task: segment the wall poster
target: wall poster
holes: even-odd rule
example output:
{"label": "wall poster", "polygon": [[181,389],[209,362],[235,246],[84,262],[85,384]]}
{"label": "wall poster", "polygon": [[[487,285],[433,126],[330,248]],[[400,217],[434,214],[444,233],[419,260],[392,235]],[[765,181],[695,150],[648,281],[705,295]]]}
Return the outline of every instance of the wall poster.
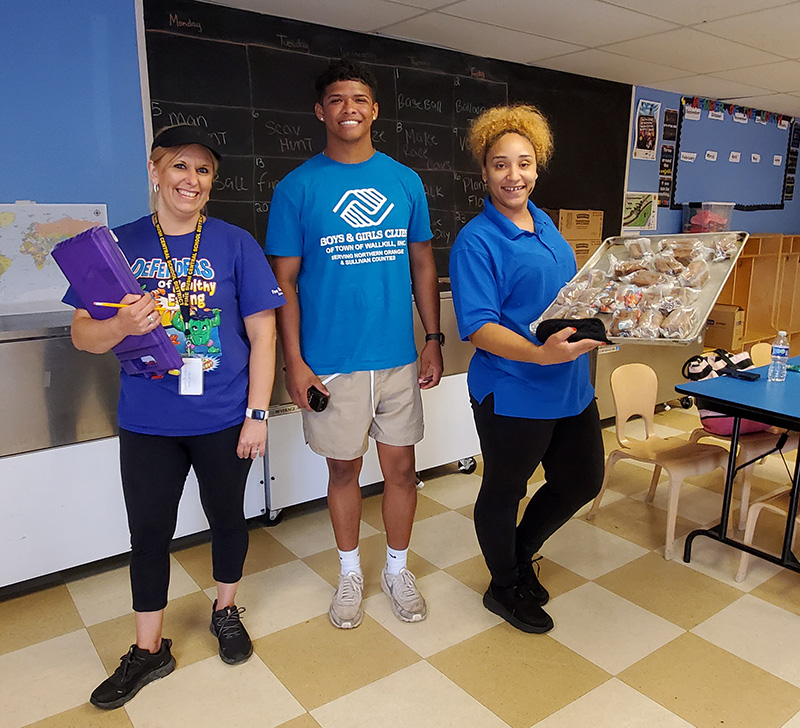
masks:
{"label": "wall poster", "polygon": [[636,142],[633,154],[634,159],[656,161],[656,151],[658,140],[658,120],[661,104],[654,101],[640,100],[637,107],[636,122]]}

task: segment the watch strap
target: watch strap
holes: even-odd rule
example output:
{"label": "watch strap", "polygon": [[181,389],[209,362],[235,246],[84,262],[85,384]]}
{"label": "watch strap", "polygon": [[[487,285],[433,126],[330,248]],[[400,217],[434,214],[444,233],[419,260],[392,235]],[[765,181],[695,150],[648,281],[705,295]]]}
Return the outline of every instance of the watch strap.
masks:
{"label": "watch strap", "polygon": [[445,337],[443,333],[439,332],[431,333],[426,334],[425,339],[426,342],[431,341],[436,341],[440,343],[440,345],[444,345]]}
{"label": "watch strap", "polygon": [[245,413],[246,417],[258,421],[265,421],[268,417],[268,411],[261,409],[257,409],[247,408]]}

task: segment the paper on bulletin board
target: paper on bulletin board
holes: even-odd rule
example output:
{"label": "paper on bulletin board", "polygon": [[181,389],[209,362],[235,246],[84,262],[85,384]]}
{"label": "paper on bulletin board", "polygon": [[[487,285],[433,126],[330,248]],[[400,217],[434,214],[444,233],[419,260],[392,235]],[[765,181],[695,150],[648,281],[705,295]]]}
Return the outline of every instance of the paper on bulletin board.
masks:
{"label": "paper on bulletin board", "polygon": [[636,123],[636,141],[633,154],[634,159],[638,159],[655,161],[658,141],[658,120],[660,112],[661,104],[657,102],[643,100],[639,100],[637,108]]}
{"label": "paper on bulletin board", "polygon": [[643,192],[626,192],[623,213],[622,227],[629,230],[655,230],[657,226],[658,193]]}
{"label": "paper on bulletin board", "polygon": [[16,314],[47,313],[68,309],[61,301],[69,284],[50,254],[56,244],[91,227],[108,224],[106,204],[38,204],[31,202],[19,202],[14,204],[0,204],[0,316]]}

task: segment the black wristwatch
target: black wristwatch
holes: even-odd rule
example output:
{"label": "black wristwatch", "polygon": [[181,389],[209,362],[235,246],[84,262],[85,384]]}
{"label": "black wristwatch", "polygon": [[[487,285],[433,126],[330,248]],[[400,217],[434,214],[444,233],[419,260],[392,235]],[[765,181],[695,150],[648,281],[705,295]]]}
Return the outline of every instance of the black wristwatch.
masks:
{"label": "black wristwatch", "polygon": [[256,409],[246,408],[246,417],[258,421],[262,421],[266,420],[268,415],[266,410],[260,409]]}
{"label": "black wristwatch", "polygon": [[435,341],[439,342],[439,344],[443,346],[445,343],[445,335],[440,332],[432,333],[426,334],[425,339],[426,343],[430,341]]}

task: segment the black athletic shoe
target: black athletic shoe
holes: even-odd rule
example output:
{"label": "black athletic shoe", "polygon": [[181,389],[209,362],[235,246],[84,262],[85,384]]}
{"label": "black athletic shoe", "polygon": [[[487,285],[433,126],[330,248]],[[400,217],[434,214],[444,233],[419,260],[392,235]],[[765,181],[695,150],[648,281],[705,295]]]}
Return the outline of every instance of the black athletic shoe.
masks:
{"label": "black athletic shoe", "polygon": [[245,612],[245,608],[237,608],[235,605],[216,611],[216,599],[212,609],[212,615],[210,630],[219,639],[219,655],[226,664],[237,664],[245,661],[252,655],[253,649],[251,640],[240,619],[240,615]]}
{"label": "black athletic shoe", "polygon": [[518,572],[521,580],[530,590],[536,602],[541,606],[546,605],[549,600],[550,596],[547,590],[540,582],[538,578],[539,566],[538,562],[543,558],[540,556],[531,561],[527,561],[518,565]]}
{"label": "black athletic shoe", "polygon": [[162,639],[161,647],[156,654],[132,645],[126,655],[121,658],[121,664],[112,675],[100,684],[91,694],[90,702],[97,707],[108,710],[118,708],[135,696],[140,689],[149,683],[170,674],[175,668],[175,660],[170,651],[171,639]]}
{"label": "black athletic shoe", "polygon": [[520,582],[509,587],[499,587],[491,583],[483,598],[483,604],[490,611],[500,616],[513,626],[527,633],[544,633],[552,629],[554,625],[552,619],[536,601],[532,593],[524,583]]}

